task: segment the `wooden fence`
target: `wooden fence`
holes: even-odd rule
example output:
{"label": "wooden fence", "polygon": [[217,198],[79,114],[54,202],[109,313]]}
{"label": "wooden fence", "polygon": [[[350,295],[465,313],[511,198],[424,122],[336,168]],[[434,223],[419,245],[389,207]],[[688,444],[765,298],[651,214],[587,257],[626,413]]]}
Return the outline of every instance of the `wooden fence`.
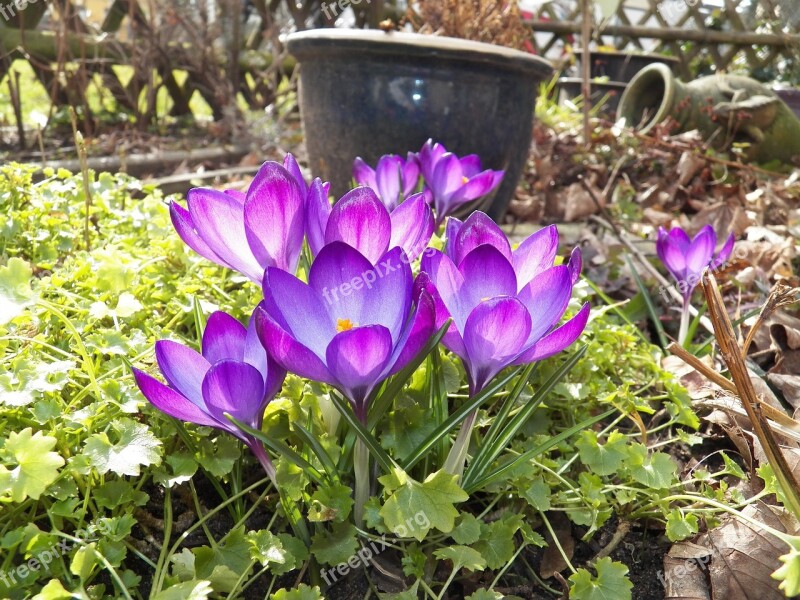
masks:
{"label": "wooden fence", "polygon": [[[602,23],[596,23],[594,37],[597,44],[611,46],[619,50],[648,50],[668,53],[679,58],[681,74],[685,79],[704,73],[739,70],[758,78],[773,79],[780,74],[800,85],[800,2],[793,0],[721,0],[719,8],[711,8],[700,0],[622,0],[613,17]],[[527,23],[533,30],[534,48],[542,55],[552,54],[559,44],[570,43],[581,30],[580,2],[546,2]]]}
{"label": "wooden fence", "polygon": [[[174,116],[189,115],[191,96],[201,94],[218,120],[241,97],[253,107],[264,107],[273,100],[280,81],[293,67],[291,59],[282,55],[274,62],[272,54],[280,45],[278,34],[289,25],[300,28],[331,23],[320,22],[322,0],[176,0],[95,0],[105,11],[101,23],[89,26],[71,0],[40,0],[0,22],[0,93],[18,104],[26,89],[14,89],[14,77],[5,77],[13,58],[27,59],[55,106],[85,106],[80,117],[90,119],[85,90],[88,82],[99,78],[120,107],[132,113],[143,128],[156,119],[156,97],[164,89],[171,100],[170,113]],[[620,49],[661,51],[679,57],[684,79],[708,71],[741,70],[768,80],[781,73],[800,84],[800,2],[793,0],[715,0],[720,8],[711,11],[702,0],[623,0],[613,18],[594,27],[594,42]],[[579,37],[581,26],[577,0],[554,0],[546,3],[528,20],[536,52],[549,56],[559,53],[559,45]],[[132,66],[133,76],[121,79],[114,65]],[[243,30],[242,13],[251,13],[249,34]],[[189,75],[177,78],[178,71]],[[14,3],[0,2],[6,8]]]}

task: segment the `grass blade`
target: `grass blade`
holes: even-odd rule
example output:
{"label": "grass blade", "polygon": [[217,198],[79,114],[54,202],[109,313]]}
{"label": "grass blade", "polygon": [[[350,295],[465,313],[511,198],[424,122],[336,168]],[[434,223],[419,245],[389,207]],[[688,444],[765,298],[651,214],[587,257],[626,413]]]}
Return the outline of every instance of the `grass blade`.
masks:
{"label": "grass blade", "polygon": [[422,458],[446,435],[457,426],[475,409],[514,379],[523,368],[519,366],[504,377],[497,379],[480,393],[470,398],[435,429],[405,461],[404,468],[408,471]]}
{"label": "grass blade", "polygon": [[646,303],[647,309],[656,329],[660,345],[662,349],[668,345],[668,341],[654,304],[648,290],[637,271],[630,258],[626,256],[626,260],[633,276],[636,284]]}
{"label": "grass blade", "polygon": [[398,465],[394,462],[380,445],[378,441],[358,419],[351,409],[349,403],[331,389],[330,396],[332,401],[358,437],[362,440],[373,456],[381,465],[385,471],[389,472]]}
{"label": "grass blade", "polygon": [[601,414],[586,420],[562,432],[536,447],[521,454],[511,461],[498,468],[490,474],[469,485],[463,486],[464,490],[469,494],[497,480],[520,464],[532,457],[542,453],[579,432],[590,427],[594,424],[601,421],[614,413],[618,409],[614,408],[607,411]]}

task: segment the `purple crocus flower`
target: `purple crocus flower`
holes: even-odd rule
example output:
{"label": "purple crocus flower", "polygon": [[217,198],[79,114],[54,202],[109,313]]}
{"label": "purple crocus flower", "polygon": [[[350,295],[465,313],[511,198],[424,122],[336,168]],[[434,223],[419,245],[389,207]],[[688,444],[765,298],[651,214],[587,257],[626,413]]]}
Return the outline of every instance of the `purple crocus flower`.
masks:
{"label": "purple crocus flower", "polygon": [[374,190],[387,208],[391,212],[411,194],[416,190],[419,178],[419,166],[415,155],[409,153],[406,160],[397,155],[384,155],[379,160],[374,170],[361,157],[356,158],[353,165],[353,177],[358,185],[367,186]]}
{"label": "purple crocus flower", "polygon": [[265,300],[256,311],[256,326],[262,341],[271,356],[284,368],[301,376],[335,386],[349,399],[358,418],[364,422],[367,415],[367,400],[371,392],[385,379],[403,368],[420,350],[433,334],[434,308],[432,298],[424,291],[415,292],[408,259],[401,248],[394,247],[376,260],[371,260],[343,241],[332,241],[322,248],[311,266],[307,284],[280,269],[267,268],[264,281]]}
{"label": "purple crocus flower", "polygon": [[427,187],[432,192],[437,221],[437,225],[460,206],[487,194],[498,186],[504,175],[504,171],[482,170],[480,159],[475,153],[461,158],[446,150],[441,144],[428,140],[418,154],[419,166]]}
{"label": "purple crocus flower", "polygon": [[557,326],[566,311],[580,268],[580,251],[576,249],[567,265],[554,266],[559,234],[553,225],[530,236],[514,251],[498,226],[485,213],[475,212],[463,223],[451,218],[447,228],[448,238],[444,253],[437,251],[426,252],[421,265],[420,284],[431,290],[436,306],[436,326],[441,327],[448,317],[454,320],[443,338],[443,344],[461,358],[466,370],[472,394],[478,393],[506,366],[524,364],[544,359],[563,350],[577,339],[588,321],[589,307],[586,303],[576,315],[561,326]]}
{"label": "purple crocus flower", "polygon": [[704,269],[709,268],[713,271],[729,260],[734,244],[734,233],[730,234],[723,246],[715,258],[714,254],[717,244],[717,237],[711,225],[705,225],[692,240],[681,227],[672,228],[668,233],[663,227],[659,227],[656,245],[658,257],[673,276],[678,283],[678,288],[685,300],[691,297],[693,291],[700,281]]}
{"label": "purple crocus flower", "polygon": [[705,225],[692,240],[682,228],[676,227],[667,232],[663,227],[659,227],[656,247],[658,256],[678,283],[678,288],[683,298],[683,303],[677,343],[684,345],[688,335],[691,305],[690,301],[693,291],[701,279],[703,271],[707,268],[715,270],[725,263],[731,255],[734,243],[734,236],[732,232],[715,258],[714,253],[717,243],[717,237],[711,225]]}
{"label": "purple crocus flower", "polygon": [[345,194],[332,208],[325,195],[309,193],[307,220],[307,237],[312,254],[318,255],[326,244],[336,241],[343,241],[356,249],[373,264],[390,249],[400,247],[411,262],[426,248],[434,229],[434,218],[425,193],[414,194],[390,213],[370,187],[359,187]]}
{"label": "purple crocus flower", "polygon": [[259,460],[267,473],[274,480],[274,468],[261,443],[256,439],[240,430],[225,417],[227,413],[253,428],[260,429],[266,404],[280,391],[286,372],[269,358],[258,337],[255,327],[255,319],[251,318],[250,327],[246,328],[225,312],[215,312],[209,318],[202,339],[202,353],[168,339],[156,342],[156,358],[167,385],[138,369],[133,369],[136,383],[146,398],[157,408],[168,415],[180,420],[224,430],[242,440]]}
{"label": "purple crocus flower", "polygon": [[[236,270],[257,283],[261,283],[265,267],[275,267],[291,272],[296,270],[304,238],[306,197],[309,192],[293,156],[287,155],[283,166],[275,162],[265,162],[257,173],[246,193],[229,190],[223,192],[207,188],[194,188],[187,193],[188,210],[173,201],[170,206],[172,222],[183,241],[200,255],[216,263]],[[323,188],[315,182],[312,187]]]}

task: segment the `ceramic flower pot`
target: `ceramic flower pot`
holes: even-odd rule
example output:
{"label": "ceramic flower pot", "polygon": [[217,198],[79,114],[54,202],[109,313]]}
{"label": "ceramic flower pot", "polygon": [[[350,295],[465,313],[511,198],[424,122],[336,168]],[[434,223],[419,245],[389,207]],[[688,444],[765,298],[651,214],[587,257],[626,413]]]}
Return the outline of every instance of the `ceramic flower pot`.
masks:
{"label": "ceramic flower pot", "polygon": [[677,79],[666,65],[654,64],[640,71],[629,84],[620,101],[617,118],[624,118],[629,125],[645,133],[670,116],[677,124],[677,131],[698,130],[720,150],[729,150],[735,146],[741,149],[745,159],[762,163],[777,161],[789,164],[800,155],[800,122],[789,107],[770,89],[757,81],[746,77],[730,75],[717,75],[700,78],[687,84]]}
{"label": "ceramic flower pot", "polygon": [[[591,78],[607,78],[610,82],[628,83],[642,69],[652,64],[665,64],[672,69],[680,62],[678,58],[655,53],[596,50],[589,50]],[[584,53],[583,49],[579,49],[574,52],[578,60],[578,73],[580,73],[580,67]]]}
{"label": "ceramic flower pot", "polygon": [[311,172],[331,182],[333,195],[340,197],[350,186],[353,159],[360,156],[373,165],[382,154],[417,151],[431,137],[458,155],[477,153],[481,158],[484,168],[505,170],[505,177],[496,192],[467,208],[484,210],[497,220],[504,214],[523,171],[531,143],[531,128],[539,82],[550,75],[553,69],[543,59],[504,47],[443,37],[372,30],[317,29],[289,35],[287,48],[300,64],[300,105]]}

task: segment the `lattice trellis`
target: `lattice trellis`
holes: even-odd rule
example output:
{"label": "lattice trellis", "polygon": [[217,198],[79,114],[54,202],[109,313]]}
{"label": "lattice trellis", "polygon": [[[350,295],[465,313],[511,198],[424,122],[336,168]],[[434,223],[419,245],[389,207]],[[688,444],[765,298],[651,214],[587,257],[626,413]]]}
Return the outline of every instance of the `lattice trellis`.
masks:
{"label": "lattice trellis", "polygon": [[[780,61],[795,65],[800,62],[800,4],[795,0],[725,0],[722,7],[711,7],[698,0],[622,0],[614,16],[605,23],[596,23],[594,34],[596,43],[622,50],[644,50],[669,53],[679,58],[681,75],[686,78],[696,76],[699,67],[707,71],[745,70],[755,74],[775,74]],[[544,4],[529,23],[534,33],[534,46],[540,54],[552,57],[563,43],[571,43],[581,27],[580,2],[549,2]]]}

